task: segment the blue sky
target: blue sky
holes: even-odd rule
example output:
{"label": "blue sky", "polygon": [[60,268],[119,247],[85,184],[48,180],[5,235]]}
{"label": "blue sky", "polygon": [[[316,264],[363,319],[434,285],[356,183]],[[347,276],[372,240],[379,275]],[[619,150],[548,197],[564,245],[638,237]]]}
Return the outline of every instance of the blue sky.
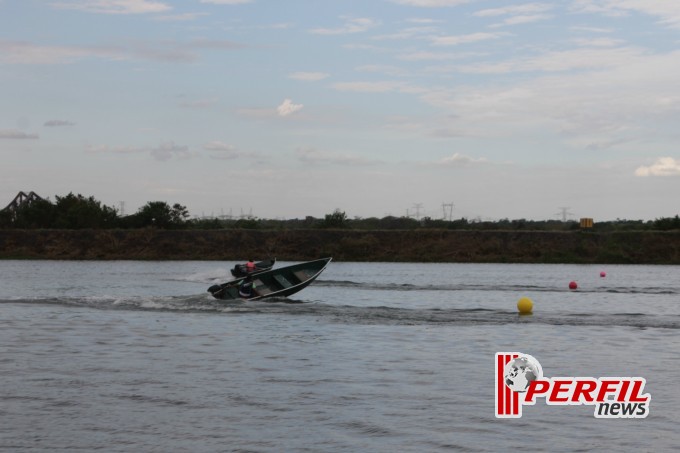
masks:
{"label": "blue sky", "polygon": [[20,189],[49,197],[79,192],[131,213],[150,200],[184,204],[194,216],[249,213],[262,218],[320,217],[339,208],[352,217],[419,215],[442,218],[443,204],[454,203],[453,217],[475,219],[555,219],[566,206],[571,218],[592,217],[596,220],[649,219],[680,213],[680,2],[657,0],[577,0],[546,2],[479,0],[0,0],[0,203],[9,202]]}

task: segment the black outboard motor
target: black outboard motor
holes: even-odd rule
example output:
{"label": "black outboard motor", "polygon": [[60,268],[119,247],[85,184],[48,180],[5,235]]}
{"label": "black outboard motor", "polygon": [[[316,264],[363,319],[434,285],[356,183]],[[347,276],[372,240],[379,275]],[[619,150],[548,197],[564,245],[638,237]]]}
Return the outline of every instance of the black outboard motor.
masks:
{"label": "black outboard motor", "polygon": [[234,277],[243,277],[247,275],[248,275],[247,269],[245,265],[243,264],[236,264],[231,272]]}

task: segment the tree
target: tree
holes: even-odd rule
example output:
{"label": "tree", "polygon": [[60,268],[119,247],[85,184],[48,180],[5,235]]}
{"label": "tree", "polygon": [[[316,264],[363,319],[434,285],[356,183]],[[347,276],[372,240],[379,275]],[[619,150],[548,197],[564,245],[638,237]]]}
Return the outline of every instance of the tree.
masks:
{"label": "tree", "polygon": [[345,212],[336,209],[332,214],[326,214],[323,223],[321,224],[321,228],[345,228],[347,225],[347,217]]}
{"label": "tree", "polygon": [[149,202],[138,211],[135,215],[135,220],[134,224],[138,227],[149,226],[160,228],[176,228],[184,225],[189,215],[187,208],[177,203],[171,207],[167,202],[159,201]]}
{"label": "tree", "polygon": [[55,206],[47,199],[39,199],[18,208],[13,215],[8,216],[6,220],[9,220],[12,228],[24,228],[28,229],[41,228],[51,228],[55,215]]}
{"label": "tree", "polygon": [[72,229],[93,228],[97,229],[102,228],[110,228],[116,225],[117,217],[117,212],[114,208],[103,205],[92,196],[86,198],[80,194],[76,195],[70,193],[64,197],[56,196],[56,202],[54,207],[55,217],[52,227],[57,228]]}

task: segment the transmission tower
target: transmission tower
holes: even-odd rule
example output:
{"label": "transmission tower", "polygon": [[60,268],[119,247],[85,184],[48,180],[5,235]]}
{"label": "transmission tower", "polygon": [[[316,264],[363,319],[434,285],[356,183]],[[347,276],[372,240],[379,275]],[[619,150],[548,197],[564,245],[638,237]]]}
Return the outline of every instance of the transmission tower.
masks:
{"label": "transmission tower", "polygon": [[[449,203],[442,203],[443,215],[443,220],[445,220],[452,221],[452,214],[454,206],[453,202]],[[447,217],[447,213],[448,211],[448,215]]]}
{"label": "transmission tower", "polygon": [[566,222],[568,217],[569,216],[573,216],[574,214],[569,211],[570,207],[560,207],[560,212],[554,215],[561,216],[562,220],[562,222]]}
{"label": "transmission tower", "polygon": [[420,220],[420,210],[423,206],[423,203],[415,203],[413,207],[415,210],[415,216],[416,220]]}

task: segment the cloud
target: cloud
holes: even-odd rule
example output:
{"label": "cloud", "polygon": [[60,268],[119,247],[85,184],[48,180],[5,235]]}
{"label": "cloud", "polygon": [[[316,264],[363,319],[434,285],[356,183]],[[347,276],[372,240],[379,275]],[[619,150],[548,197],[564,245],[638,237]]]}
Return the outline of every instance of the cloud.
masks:
{"label": "cloud", "polygon": [[86,152],[97,154],[101,153],[106,154],[147,154],[159,161],[166,161],[172,158],[187,158],[195,156],[195,153],[192,153],[187,146],[180,146],[171,141],[161,143],[158,147],[113,146],[105,145],[90,145],[86,147]]}
{"label": "cloud", "polygon": [[291,73],[288,77],[292,79],[304,81],[317,81],[322,80],[329,77],[331,74],[320,72],[297,72]]}
{"label": "cloud", "polygon": [[252,158],[260,157],[257,153],[251,152],[245,152],[238,150],[235,146],[219,141],[212,141],[203,145],[203,149],[212,152],[210,158],[224,160],[232,160],[245,157]]}
{"label": "cloud", "polygon": [[291,115],[299,111],[303,108],[303,104],[293,104],[292,99],[285,99],[282,104],[277,107],[277,111],[280,117],[285,117]]}
{"label": "cloud", "polygon": [[680,176],[680,160],[677,160],[671,157],[659,157],[655,163],[649,166],[641,166],[635,170],[635,175],[639,177],[658,176]]}
{"label": "cloud", "polygon": [[233,50],[243,48],[244,45],[230,41],[220,40],[207,40],[202,39],[186,42],[164,41],[160,42],[146,41],[138,41],[126,43],[120,43],[114,46],[103,46],[81,47],[41,45],[32,43],[0,40],[0,63],[15,64],[65,64],[72,63],[85,58],[101,58],[116,61],[137,59],[168,62],[191,62],[197,60],[199,51],[206,50]]}
{"label": "cloud", "polygon": [[554,16],[546,14],[535,14],[533,15],[518,15],[507,18],[502,22],[490,26],[494,28],[505,26],[519,25],[552,19]]}
{"label": "cloud", "polygon": [[310,30],[310,33],[325,35],[335,35],[359,33],[364,32],[379,25],[379,23],[369,18],[353,18],[341,17],[345,20],[345,24],[337,28],[318,28]]}
{"label": "cloud", "polygon": [[452,46],[483,41],[500,38],[502,35],[498,33],[494,33],[478,32],[480,33],[475,33],[463,35],[441,36],[437,36],[430,38],[433,45],[438,46]]}
{"label": "cloud", "polygon": [[335,90],[341,91],[367,93],[384,93],[393,92],[413,94],[418,94],[427,93],[428,90],[402,82],[394,81],[360,82],[340,82],[332,85]]}
{"label": "cloud", "polygon": [[666,121],[677,117],[680,100],[676,75],[680,69],[680,50],[657,55],[633,47],[612,49],[579,49],[561,52],[550,52],[540,55],[502,62],[496,65],[459,67],[459,72],[494,73],[537,71],[536,76],[506,84],[471,86],[433,87],[419,96],[421,100],[451,115],[450,124],[465,135],[496,137],[535,134],[556,133],[567,139],[565,144],[583,149],[627,143],[632,139],[637,141],[665,138],[672,139],[674,129],[666,127]]}
{"label": "cloud", "polygon": [[171,10],[172,7],[162,2],[146,0],[79,0],[81,1],[61,2],[55,2],[51,4],[54,8],[74,10],[92,13],[109,14],[136,14],[159,13]]}
{"label": "cloud", "polygon": [[457,6],[468,3],[472,0],[390,0],[391,2],[404,5],[418,7],[450,7]]}
{"label": "cloud", "polygon": [[37,139],[40,137],[36,134],[30,134],[23,132],[19,130],[11,129],[0,130],[0,139]]}
{"label": "cloud", "polygon": [[483,17],[487,17],[491,16],[493,17],[506,15],[531,14],[546,12],[554,8],[555,5],[544,3],[528,3],[526,4],[505,6],[505,7],[481,10],[473,14],[474,16]]}
{"label": "cloud", "polygon": [[299,160],[306,163],[317,164],[328,164],[348,166],[363,166],[372,165],[380,163],[379,161],[367,159],[361,157],[350,155],[324,152],[311,148],[301,148],[296,151]]}
{"label": "cloud", "polygon": [[[43,46],[25,42],[9,41],[0,40],[0,62],[8,64],[49,64],[70,63],[77,60],[94,54],[94,50],[84,48],[61,46]],[[112,57],[109,52],[107,57]]]}
{"label": "cloud", "polygon": [[190,100],[186,100],[182,102],[178,105],[183,108],[196,109],[206,109],[216,104],[220,100],[215,97],[213,98],[202,99]]}
{"label": "cloud", "polygon": [[89,145],[85,147],[87,153],[98,154],[105,154],[109,153],[114,154],[140,154],[148,152],[149,150],[148,148],[125,146],[120,146],[98,145]]}
{"label": "cloud", "polygon": [[203,16],[207,16],[209,13],[201,13],[195,12],[197,13],[187,13],[167,15],[160,16],[156,16],[153,20],[164,22],[173,22],[192,21],[197,19]]}
{"label": "cloud", "polygon": [[184,158],[191,157],[188,146],[180,146],[171,141],[160,144],[157,148],[152,148],[150,152],[153,157],[158,160],[162,161],[166,161],[174,157]]}
{"label": "cloud", "polygon": [[480,158],[476,159],[459,153],[454,153],[453,155],[445,158],[441,159],[440,163],[445,165],[449,165],[460,166],[472,164],[484,164],[490,162],[485,158]]}
{"label": "cloud", "polygon": [[46,127],[55,127],[68,126],[72,126],[76,124],[72,122],[64,120],[49,120],[44,123],[45,128]]}
{"label": "cloud", "polygon": [[672,1],[654,0],[575,0],[572,5],[572,9],[578,13],[594,13],[612,17],[618,17],[627,16],[631,13],[640,13],[645,14],[659,18],[659,23],[674,28],[680,27],[680,3]]}
{"label": "cloud", "polygon": [[408,53],[401,54],[396,57],[400,60],[407,61],[440,61],[457,60],[476,56],[480,56],[478,54],[469,52],[460,53],[448,52],[413,51]]}
{"label": "cloud", "polygon": [[585,47],[560,51],[555,51],[533,56],[524,57],[492,63],[481,63],[458,66],[459,71],[465,73],[492,74],[501,74],[517,72],[559,72],[589,69],[622,68],[646,56],[641,49],[629,47],[605,48],[604,44],[612,42],[605,43],[598,41],[585,41],[581,44],[587,44],[592,47]]}
{"label": "cloud", "polygon": [[201,3],[211,4],[222,5],[235,5],[252,3],[254,1],[252,0],[201,0]]}

